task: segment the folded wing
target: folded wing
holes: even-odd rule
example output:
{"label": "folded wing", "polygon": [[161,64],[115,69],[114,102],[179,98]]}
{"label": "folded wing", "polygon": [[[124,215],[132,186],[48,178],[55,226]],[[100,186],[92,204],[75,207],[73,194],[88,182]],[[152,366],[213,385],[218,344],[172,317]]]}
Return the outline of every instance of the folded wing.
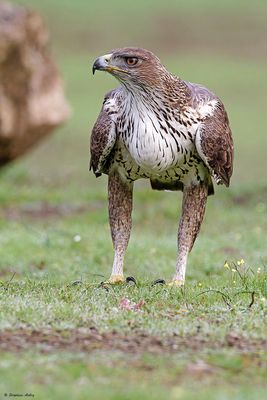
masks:
{"label": "folded wing", "polygon": [[[108,169],[110,157],[111,153],[116,141],[116,128],[115,123],[110,114],[111,113],[109,105],[109,101],[112,100],[114,104],[113,97],[113,91],[106,95],[101,111],[95,124],[92,131],[90,143],[90,151],[91,155],[90,164],[90,170],[92,169],[94,173],[97,177],[104,173],[108,173]],[[114,109],[112,113],[114,116]]]}
{"label": "folded wing", "polygon": [[200,156],[211,172],[217,184],[224,184],[228,187],[230,183],[230,179],[233,171],[233,141],[228,119],[227,115],[222,103],[218,100],[213,112],[203,119],[202,123],[196,135],[196,148]]}

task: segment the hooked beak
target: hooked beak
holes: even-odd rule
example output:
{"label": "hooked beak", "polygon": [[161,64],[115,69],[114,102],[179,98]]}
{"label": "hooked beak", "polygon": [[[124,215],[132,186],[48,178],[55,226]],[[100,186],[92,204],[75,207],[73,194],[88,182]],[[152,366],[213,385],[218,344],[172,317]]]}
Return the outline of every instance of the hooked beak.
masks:
{"label": "hooked beak", "polygon": [[101,56],[96,59],[93,65],[92,70],[93,74],[94,74],[96,70],[106,70],[109,64],[110,59],[112,55],[113,54],[106,54],[108,55]]}
{"label": "hooked beak", "polygon": [[102,71],[106,71],[112,73],[113,71],[117,71],[127,73],[129,72],[118,67],[110,65],[110,63],[109,63],[112,56],[112,54],[106,54],[108,55],[101,56],[96,59],[93,65],[92,70],[93,74],[94,74],[96,70]]}

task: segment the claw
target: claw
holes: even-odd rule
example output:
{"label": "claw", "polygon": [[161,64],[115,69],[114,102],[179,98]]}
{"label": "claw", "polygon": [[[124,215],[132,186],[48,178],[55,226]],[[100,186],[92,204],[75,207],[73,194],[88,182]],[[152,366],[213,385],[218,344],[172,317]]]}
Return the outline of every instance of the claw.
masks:
{"label": "claw", "polygon": [[136,280],[133,276],[130,276],[126,278],[126,283],[132,282],[136,285],[137,285],[137,281]]}
{"label": "claw", "polygon": [[158,284],[162,284],[162,285],[166,284],[165,280],[163,279],[156,279],[156,280],[152,282],[152,286],[154,286]]}
{"label": "claw", "polygon": [[103,288],[104,289],[108,292],[110,289],[108,287],[105,283],[106,282],[101,282],[99,286],[97,287],[99,288]]}

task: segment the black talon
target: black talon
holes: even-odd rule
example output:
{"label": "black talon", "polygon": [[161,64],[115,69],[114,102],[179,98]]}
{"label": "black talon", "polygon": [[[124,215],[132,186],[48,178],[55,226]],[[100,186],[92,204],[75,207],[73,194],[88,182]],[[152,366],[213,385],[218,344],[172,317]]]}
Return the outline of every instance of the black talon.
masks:
{"label": "black talon", "polygon": [[155,279],[157,280],[153,281],[152,286],[159,284],[163,284],[162,285],[166,284],[165,280],[163,279]]}
{"label": "black talon", "polygon": [[133,276],[130,276],[126,278],[126,281],[127,283],[132,282],[136,285],[137,285],[137,281],[136,280]]}
{"label": "black talon", "polygon": [[99,285],[98,288],[102,288],[106,290],[107,291],[109,291],[109,288],[103,280]]}

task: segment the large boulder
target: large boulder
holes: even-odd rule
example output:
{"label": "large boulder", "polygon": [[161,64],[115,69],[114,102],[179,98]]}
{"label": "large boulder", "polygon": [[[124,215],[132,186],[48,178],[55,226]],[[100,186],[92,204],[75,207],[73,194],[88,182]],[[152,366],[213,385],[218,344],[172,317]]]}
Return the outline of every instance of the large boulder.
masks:
{"label": "large boulder", "polygon": [[5,164],[23,154],[41,139],[47,135],[56,127],[66,120],[69,114],[69,108],[65,99],[61,80],[58,70],[49,53],[48,47],[49,35],[39,14],[23,7],[0,1],[0,166]]}

